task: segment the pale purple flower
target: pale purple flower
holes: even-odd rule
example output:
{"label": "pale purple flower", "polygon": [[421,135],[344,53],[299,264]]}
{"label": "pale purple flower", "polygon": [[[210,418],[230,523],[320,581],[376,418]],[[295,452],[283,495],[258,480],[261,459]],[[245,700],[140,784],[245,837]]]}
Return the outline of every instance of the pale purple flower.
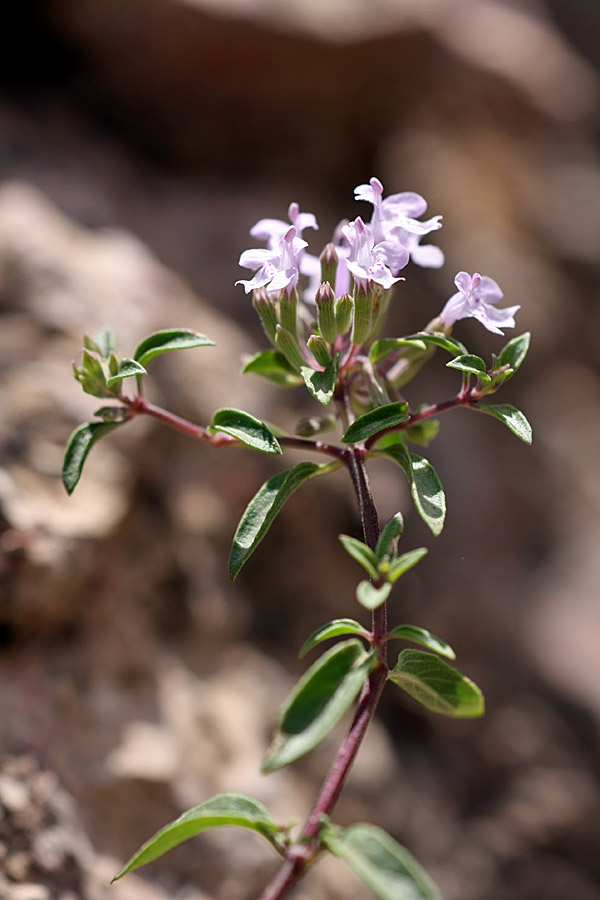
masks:
{"label": "pale purple flower", "polygon": [[296,229],[296,236],[301,238],[302,232],[305,228],[311,228],[318,230],[317,218],[311,213],[302,213],[297,203],[293,202],[289,205],[288,210],[289,223],[282,220],[265,218],[258,221],[250,231],[250,235],[255,239],[267,241],[268,248],[272,250],[277,248],[282,237],[288,230],[291,223]]}
{"label": "pale purple flower", "polygon": [[406,265],[409,257],[406,248],[397,242],[384,240],[377,243],[372,228],[364,223],[362,219],[358,218],[342,227],[342,232],[350,247],[350,252],[345,266],[353,276],[357,285],[366,289],[368,282],[373,282],[381,285],[385,290],[401,279],[394,277],[394,273]]}
{"label": "pale purple flower", "polygon": [[440,319],[445,327],[451,327],[457,320],[469,317],[474,317],[490,331],[498,334],[503,335],[501,328],[511,327],[515,326],[514,314],[521,306],[515,306],[498,309],[495,305],[502,299],[503,294],[498,284],[491,278],[475,273],[472,276],[462,270],[455,276],[455,284],[458,290],[446,303],[440,315]]}
{"label": "pale purple flower", "polygon": [[292,224],[279,240],[275,248],[271,249],[252,249],[244,251],[240,256],[239,265],[245,268],[256,270],[254,277],[250,280],[238,280],[235,284],[242,284],[247,294],[258,288],[264,287],[270,292],[278,292],[285,289],[290,293],[297,285],[299,273],[299,260],[308,242],[296,237],[296,229]]}
{"label": "pale purple flower", "polygon": [[371,178],[369,184],[359,185],[355,190],[355,199],[370,202],[374,208],[370,224],[376,244],[385,241],[398,244],[406,248],[410,257],[417,265],[434,268],[440,267],[445,260],[442,251],[430,244],[420,248],[419,243],[422,236],[442,227],[441,216],[435,216],[423,222],[418,221],[416,217],[421,215],[427,210],[427,203],[421,195],[413,192],[398,193],[383,199],[383,184],[376,178]]}

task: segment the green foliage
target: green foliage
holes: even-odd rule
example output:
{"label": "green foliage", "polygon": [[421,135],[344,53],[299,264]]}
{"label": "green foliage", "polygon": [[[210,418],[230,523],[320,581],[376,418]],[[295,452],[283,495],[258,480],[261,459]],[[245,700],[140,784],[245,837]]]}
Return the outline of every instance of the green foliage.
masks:
{"label": "green foliage", "polygon": [[62,480],[67,493],[71,494],[75,488],[81,476],[84,464],[91,448],[100,439],[123,422],[94,422],[92,423],[84,423],[76,428],[70,436],[65,452],[62,471]]}
{"label": "green foliage", "polygon": [[245,563],[265,536],[274,520],[285,503],[302,484],[316,475],[325,474],[339,467],[341,463],[336,461],[329,464],[320,465],[310,462],[299,463],[291,469],[277,474],[264,483],[247,507],[241,519],[234,537],[229,560],[229,577],[234,581]]}
{"label": "green foliage", "polygon": [[461,342],[454,338],[438,333],[422,332],[409,336],[408,340],[419,340],[427,345],[440,348],[445,350],[454,356],[468,355],[467,348]]}
{"label": "green foliage", "polygon": [[323,371],[315,370],[306,366],[302,366],[300,372],[306,386],[313,397],[324,406],[328,406],[332,398],[334,391],[338,374],[339,362],[339,352],[327,365]]}
{"label": "green foliage", "polygon": [[295,435],[305,437],[311,437],[334,430],[337,425],[336,415],[328,414],[323,416],[315,416],[305,417],[299,420],[294,430]]}
{"label": "green foliage", "polygon": [[393,583],[406,572],[416,565],[428,552],[427,548],[422,547],[407,552],[391,561],[386,574],[387,581]]}
{"label": "green foliage", "polygon": [[343,830],[324,820],[320,830],[320,838],[327,849],[346,864],[364,885],[368,887],[379,900],[442,900],[438,890],[427,874],[408,851],[383,830],[370,824],[358,823]]}
{"label": "green foliage", "polygon": [[365,569],[370,576],[375,580],[379,579],[378,564],[378,560],[374,552],[365,544],[357,539],[347,535],[338,535],[340,541],[347,553]]}
{"label": "green foliage", "polygon": [[527,332],[514,338],[508,342],[502,350],[499,357],[499,362],[500,366],[508,366],[511,371],[507,377],[511,377],[516,372],[523,362],[528,352],[530,344],[531,333]]}
{"label": "green foliage", "polygon": [[428,419],[416,423],[405,429],[403,433],[406,439],[419,446],[427,447],[435,438],[439,432],[440,424],[438,420],[434,419]]}
{"label": "green foliage", "polygon": [[296,387],[302,383],[302,379],[288,361],[285,355],[279,351],[271,349],[256,354],[246,362],[242,370],[242,374],[251,373],[263,377],[282,387]]}
{"label": "green foliage", "polygon": [[149,361],[158,355],[170,351],[209,346],[214,346],[214,342],[204,335],[190,329],[168,329],[155,332],[147,337],[137,346],[133,358],[142,366],[146,367]]}
{"label": "green foliage", "polygon": [[[79,364],[73,362],[73,371],[75,379],[80,383],[83,390],[90,395],[102,398],[114,396],[114,392],[108,387],[107,381],[108,373],[106,364],[98,355],[95,351],[91,351],[84,346]],[[88,344],[92,342],[88,338]]]}
{"label": "green foliage", "polygon": [[270,746],[263,761],[262,771],[268,773],[287,765],[304,755],[320,743],[338,722],[357,697],[367,679],[374,658],[372,653],[367,653],[361,642],[355,639],[336,644],[322,655],[307,671],[294,688],[281,709],[276,729]]}
{"label": "green foliage", "polygon": [[123,379],[133,376],[139,377],[147,374],[146,368],[134,359],[126,358],[119,361],[117,370],[115,374],[108,378],[107,383],[108,387],[112,389],[119,385]]}
{"label": "green foliage", "polygon": [[434,655],[417,650],[404,650],[399,655],[396,666],[389,673],[389,679],[401,688],[423,706],[432,712],[457,718],[471,718],[481,716],[484,710],[484,701],[480,690],[473,682]]}
{"label": "green foliage", "polygon": [[246,412],[229,408],[223,408],[214,413],[209,431],[213,433],[219,432],[227,434],[235,438],[250,447],[265,453],[281,454],[282,450],[276,438],[269,428],[262,422]]}
{"label": "green foliage", "polygon": [[480,404],[474,408],[480,411],[492,416],[504,423],[516,436],[526,444],[530,445],[532,441],[532,429],[530,423],[522,412],[513,406],[508,404],[498,405],[488,405]]}
{"label": "green foliage", "polygon": [[388,583],[378,586],[373,585],[368,581],[362,580],[357,587],[356,594],[358,602],[367,609],[373,611],[383,604],[387,599],[391,591],[392,585]]}
{"label": "green foliage", "polygon": [[114,331],[110,328],[104,328],[92,338],[88,337],[84,337],[84,348],[98,353],[101,358],[107,359],[114,350]]}
{"label": "green foliage", "polygon": [[395,554],[396,549],[399,537],[403,534],[404,524],[402,515],[399,511],[388,521],[382,530],[375,549],[375,556],[378,564],[386,554]]}
{"label": "green foliage", "polygon": [[427,351],[427,346],[421,339],[407,338],[386,338],[375,341],[372,345],[369,354],[369,358],[372,363],[380,362],[392,353],[405,348],[415,349],[421,351]]}
{"label": "green foliage", "polygon": [[265,807],[254,799],[235,793],[228,793],[219,795],[185,812],[178,818],[161,829],[134,854],[124,867],[112,880],[114,882],[130,872],[156,859],[171,849],[199,833],[212,827],[225,826],[237,826],[253,830],[265,837],[279,852],[283,851],[283,842],[280,828],[271,820]]}
{"label": "green foliage", "polygon": [[447,363],[447,367],[459,370],[464,373],[476,375],[482,384],[489,384],[491,380],[487,373],[486,364],[482,358],[471,354],[467,354],[456,358]]}
{"label": "green foliage", "polygon": [[446,642],[432,634],[425,629],[411,625],[400,625],[392,629],[388,635],[388,640],[394,639],[398,638],[408,640],[426,647],[435,652],[450,659],[455,659],[455,654],[453,650]]}
{"label": "green foliage", "polygon": [[299,652],[299,658],[303,658],[308,652],[321,642],[337,636],[348,634],[354,634],[367,637],[368,633],[364,627],[359,624],[356,620],[348,618],[339,618],[328,622],[316,629],[307,639],[302,646]]}
{"label": "green foliage", "polygon": [[412,498],[418,513],[436,537],[443,529],[446,511],[446,505],[445,496],[442,485],[434,469],[427,460],[415,454],[409,452],[402,441],[387,445],[377,444],[377,451],[393,459],[403,470],[410,484]]}
{"label": "green foliage", "polygon": [[349,427],[341,439],[345,443],[355,443],[363,440],[385,429],[401,423],[411,418],[406,414],[407,406],[406,402],[395,402],[375,408],[356,419]]}

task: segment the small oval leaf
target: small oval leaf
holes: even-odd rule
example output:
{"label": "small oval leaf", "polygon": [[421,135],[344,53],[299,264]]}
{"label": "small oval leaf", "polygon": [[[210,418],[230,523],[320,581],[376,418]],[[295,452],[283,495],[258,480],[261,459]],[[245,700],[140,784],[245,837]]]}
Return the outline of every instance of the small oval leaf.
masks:
{"label": "small oval leaf", "polygon": [[232,436],[246,445],[262,452],[274,454],[281,454],[282,450],[276,438],[269,428],[262,422],[246,412],[229,408],[223,408],[215,412],[209,429],[212,433],[221,432]]}
{"label": "small oval leaf", "polygon": [[301,367],[301,375],[306,386],[313,398],[326,407],[330,404],[334,391],[338,374],[339,362],[339,352],[329,363],[323,371],[318,371],[306,366]]}
{"label": "small oval leaf", "polygon": [[446,511],[446,505],[445,496],[442,485],[433,467],[427,460],[415,454],[409,452],[403,443],[399,442],[377,450],[395,461],[404,471],[411,486],[411,493],[416,510],[435,536],[439,535],[443,529]]}
{"label": "small oval leaf", "polygon": [[388,678],[427,709],[438,714],[459,718],[474,718],[482,715],[484,711],[483,695],[478,687],[470,680],[442,660],[432,654],[417,650],[405,650],[400,653],[396,666],[389,674]]}
{"label": "small oval leaf", "polygon": [[338,468],[343,464],[337,461],[321,465],[310,462],[300,463],[291,469],[277,474],[264,483],[248,505],[241,519],[235,534],[229,560],[229,577],[234,581],[245,563],[266,535],[272,523],[285,503],[304,482],[317,475],[323,475]]}
{"label": "small oval leaf", "polygon": [[468,355],[467,347],[458,340],[449,336],[437,333],[423,332],[408,336],[408,340],[419,340],[427,345],[439,347],[456,356]]}
{"label": "small oval leaf", "polygon": [[71,494],[75,488],[81,476],[84,464],[88,454],[94,444],[106,434],[124,422],[95,422],[93,423],[84,423],[76,428],[70,436],[65,452],[62,471],[62,480],[67,493]]}
{"label": "small oval leaf", "polygon": [[108,378],[107,382],[108,388],[113,388],[125,378],[133,376],[142,376],[147,374],[146,369],[140,363],[133,359],[125,358],[120,361],[118,370],[116,374]]}
{"label": "small oval leaf", "polygon": [[257,353],[247,361],[242,369],[242,374],[251,373],[263,377],[282,387],[296,387],[302,383],[302,379],[288,361],[284,354],[275,350],[268,350]]}
{"label": "small oval leaf", "polygon": [[446,364],[447,367],[455,369],[464,373],[472,374],[476,375],[482,384],[489,384],[491,379],[487,372],[484,360],[477,356],[469,354],[455,358]]}
{"label": "small oval leaf", "polygon": [[402,515],[399,511],[388,521],[382,530],[375,549],[375,555],[378,563],[382,560],[385,555],[390,553],[394,549],[398,538],[402,535],[404,528],[404,524]]}
{"label": "small oval leaf", "polygon": [[374,409],[357,418],[349,427],[341,439],[343,443],[355,443],[363,440],[385,429],[401,423],[410,418],[406,414],[407,404],[403,402],[394,402]]}
{"label": "small oval leaf", "polygon": [[438,890],[425,871],[408,851],[381,828],[369,824],[359,823],[343,829],[326,822],[322,825],[319,835],[323,843],[332,854],[342,860],[367,887],[381,900],[442,900]]}
{"label": "small oval leaf", "polygon": [[333,728],[356,699],[368,677],[373,658],[372,654],[366,652],[361,642],[354,638],[335,645],[323,654],[308,670],[293,689],[280,712],[278,723],[272,742],[265,756],[262,767],[263,772],[268,773],[289,764],[307,753],[320,743]]}
{"label": "small oval leaf", "polygon": [[520,440],[529,445],[532,443],[532,429],[530,423],[522,412],[513,406],[508,404],[496,405],[480,405],[474,407],[478,410],[496,418],[505,424]]}
{"label": "small oval leaf", "polygon": [[510,340],[501,351],[499,358],[499,364],[502,366],[509,366],[512,371],[505,381],[515,373],[523,362],[528,352],[530,344],[531,333],[527,332]]}
{"label": "small oval leaf", "polygon": [[190,329],[170,329],[157,331],[145,338],[137,347],[134,354],[134,359],[144,367],[156,356],[169,351],[179,350],[207,346],[214,346],[214,341],[204,335]]}
{"label": "small oval leaf", "polygon": [[427,346],[422,340],[406,338],[383,338],[374,342],[369,353],[369,358],[371,362],[376,363],[382,360],[391,353],[407,348],[423,351],[427,351]]}
{"label": "small oval leaf", "polygon": [[428,552],[428,548],[417,548],[402,555],[391,562],[386,576],[388,581],[392,583],[417,564]]}
{"label": "small oval leaf", "polygon": [[379,576],[378,567],[378,561],[374,552],[365,544],[357,539],[347,535],[342,534],[338,536],[344,548],[349,555],[362,566],[373,579],[377,580]]}
{"label": "small oval leaf", "polygon": [[357,621],[349,618],[340,618],[328,622],[316,629],[307,639],[302,646],[298,654],[299,658],[303,658],[306,654],[318,644],[331,638],[346,634],[355,634],[368,638],[368,633],[364,627],[360,625]]}
{"label": "small oval leaf", "polygon": [[392,586],[389,582],[379,587],[377,587],[367,581],[361,581],[357,587],[356,592],[356,596],[358,601],[362,606],[371,611],[376,609],[386,601],[391,591]]}
{"label": "small oval leaf", "polygon": [[449,659],[455,659],[455,654],[452,648],[446,642],[432,634],[425,629],[416,626],[408,625],[401,625],[394,628],[388,635],[387,639],[404,639],[421,645]]}
{"label": "small oval leaf", "polygon": [[282,849],[280,837],[281,831],[270,818],[266,809],[261,803],[241,794],[230,793],[219,795],[183,813],[180,817],[161,829],[136,852],[122,869],[112,880],[114,882],[130,872],[154,860],[182,842],[209,828],[221,826],[238,826],[253,830],[264,836],[280,853]]}

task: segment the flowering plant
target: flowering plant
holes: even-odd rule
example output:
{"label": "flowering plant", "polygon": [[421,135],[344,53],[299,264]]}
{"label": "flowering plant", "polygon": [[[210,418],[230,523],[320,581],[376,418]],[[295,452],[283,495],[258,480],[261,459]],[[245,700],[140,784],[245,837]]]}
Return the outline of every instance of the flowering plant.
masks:
{"label": "flowering plant", "polygon": [[[265,536],[286,501],[307,481],[346,468],[355,497],[363,536],[339,535],[342,547],[364,571],[355,591],[359,607],[371,614],[368,626],[348,616],[326,622],[307,638],[300,651],[301,658],[326,640],[334,642],[308,669],[283,704],[262,764],[265,774],[288,765],[316,747],[351,708],[353,719],[309,814],[299,831],[274,822],[262,803],[240,794],[221,794],[189,810],[149,839],[115,877],[119,878],[208,827],[232,825],[251,829],[266,838],[283,859],[260,900],[282,899],[324,851],[344,861],[380,900],[434,900],[440,894],[408,850],[377,826],[359,823],[343,829],[331,821],[334,807],[387,682],[396,685],[430,712],[465,719],[483,714],[483,697],[478,687],[446,661],[456,656],[448,643],[417,625],[388,623],[388,600],[396,582],[428,553],[425,547],[399,551],[405,525],[400,511],[381,527],[366,468],[371,457],[387,457],[407,477],[414,507],[434,535],[441,534],[447,507],[441,481],[429,461],[413,449],[427,446],[438,433],[437,415],[460,406],[496,417],[525,443],[531,442],[531,428],[525,416],[511,405],[486,402],[521,366],[529,346],[528,333],[510,340],[488,364],[451,335],[454,323],[472,316],[495,334],[513,325],[517,307],[497,308],[503,292],[491,278],[459,272],[454,280],[458,290],[422,331],[405,337],[378,337],[393,289],[409,261],[434,268],[443,265],[443,253],[433,245],[420,246],[421,237],[441,228],[440,215],[421,222],[427,203],[415,192],[384,197],[380,180],[357,186],[355,198],[373,205],[372,219],[342,223],[318,259],[309,253],[301,232],[318,227],[315,217],[291,203],[288,222],[263,218],[252,228],[251,236],[267,242],[267,247],[243,252],[239,264],[255,273],[241,282],[252,301],[272,346],[249,359],[242,370],[288,388],[305,386],[315,401],[332,412],[302,420],[293,434],[268,426],[250,413],[232,408],[218,409],[207,426],[194,424],[148,402],[141,389],[151,359],[168,351],[213,346],[209,337],[184,328],[156,332],[143,339],[130,357],[121,358],[115,352],[110,331],[85,340],[80,362],[74,364],[75,377],[87,393],[114,402],[97,410],[95,420],[78,426],[71,436],[65,454],[63,480],[68,493],[74,490],[91,447],[110,431],[143,414],[215,447],[236,444],[276,456],[293,447],[325,458],[325,462],[303,461],[270,477],[251,500],[237,528],[229,559],[229,574],[233,581]],[[459,387],[453,398],[413,407],[401,392],[439,349],[451,356],[446,365],[459,373]],[[404,648],[392,662],[388,646],[399,639],[425,649]],[[338,426],[339,440],[326,443],[320,435]]]}

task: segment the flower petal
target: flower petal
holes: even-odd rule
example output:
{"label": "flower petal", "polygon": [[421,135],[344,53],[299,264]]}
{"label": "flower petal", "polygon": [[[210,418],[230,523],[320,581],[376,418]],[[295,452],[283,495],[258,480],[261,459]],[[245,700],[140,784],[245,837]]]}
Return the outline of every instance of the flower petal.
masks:
{"label": "flower petal", "polygon": [[432,245],[421,245],[417,243],[410,249],[411,260],[417,265],[427,268],[440,268],[444,263],[445,259],[443,251],[439,247]]}

